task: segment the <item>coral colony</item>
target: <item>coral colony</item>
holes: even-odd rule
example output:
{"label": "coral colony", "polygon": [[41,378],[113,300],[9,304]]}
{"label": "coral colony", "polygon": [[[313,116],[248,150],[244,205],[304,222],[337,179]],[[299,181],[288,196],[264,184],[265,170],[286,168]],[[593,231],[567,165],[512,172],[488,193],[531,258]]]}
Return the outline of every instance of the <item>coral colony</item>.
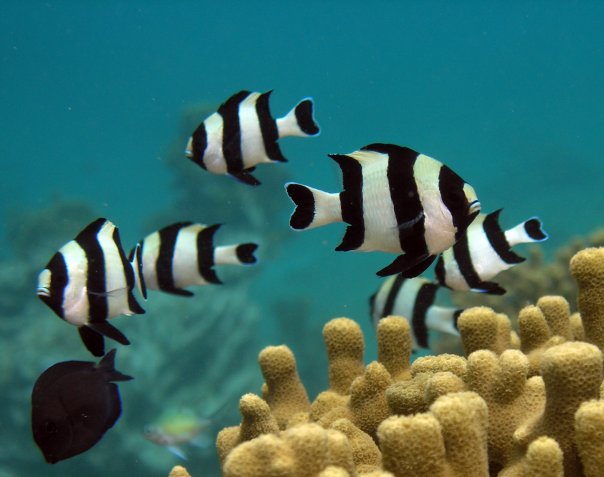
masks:
{"label": "coral colony", "polygon": [[[559,296],[544,296],[534,305],[525,306],[518,315],[518,333],[513,331],[508,317],[485,306],[466,309],[457,320],[465,357],[447,354],[419,358],[410,364],[412,338],[408,321],[395,315],[380,320],[377,328],[378,360],[365,366],[363,362],[364,339],[358,324],[347,318],[333,319],[324,326],[323,336],[329,361],[329,388],[310,401],[297,373],[295,358],[287,346],[266,347],[258,357],[265,383],[261,395],[247,394],[240,399],[241,425],[222,429],[215,441],[224,477],[287,476],[364,476],[431,477],[435,476],[476,477],[596,477],[604,474],[604,394],[602,352],[604,348],[604,248],[587,248],[572,256],[569,269],[578,286],[578,313],[570,314],[568,301]],[[190,474],[179,465],[170,472],[170,477],[186,477]]]}

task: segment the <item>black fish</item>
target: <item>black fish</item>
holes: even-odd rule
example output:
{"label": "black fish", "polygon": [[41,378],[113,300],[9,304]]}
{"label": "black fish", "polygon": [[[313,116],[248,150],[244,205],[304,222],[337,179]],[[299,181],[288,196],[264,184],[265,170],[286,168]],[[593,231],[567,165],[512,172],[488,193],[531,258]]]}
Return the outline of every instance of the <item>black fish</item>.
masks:
{"label": "black fish", "polygon": [[44,455],[47,462],[53,464],[81,453],[89,449],[98,442],[106,431],[114,425],[121,413],[121,404],[118,386],[111,381],[125,381],[134,379],[115,370],[114,361],[116,350],[112,348],[99,363],[80,361],[67,361],[55,364],[46,370],[37,380],[32,391],[32,430],[34,440]]}

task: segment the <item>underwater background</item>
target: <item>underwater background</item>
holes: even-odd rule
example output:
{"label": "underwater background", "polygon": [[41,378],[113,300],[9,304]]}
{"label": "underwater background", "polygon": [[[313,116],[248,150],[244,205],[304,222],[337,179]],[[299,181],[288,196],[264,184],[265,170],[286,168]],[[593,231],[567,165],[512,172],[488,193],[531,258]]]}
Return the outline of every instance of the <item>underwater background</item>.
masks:
{"label": "underwater background", "polygon": [[[293,207],[282,186],[291,180],[336,193],[341,187],[340,170],[326,153],[348,153],[374,141],[405,145],[443,161],[475,187],[485,213],[503,207],[502,221],[509,226],[538,215],[551,238],[539,246],[550,255],[573,237],[586,235],[602,225],[604,161],[604,4],[595,1],[489,2],[309,1],[305,2],[15,1],[0,1],[0,93],[2,186],[0,190],[0,476],[164,476],[181,459],[143,438],[143,427],[172,411],[187,410],[202,418],[212,416],[206,447],[186,446],[187,467],[193,474],[219,475],[213,440],[218,428],[239,423],[238,396],[249,391],[259,393],[262,379],[255,359],[264,345],[286,343],[297,356],[299,371],[312,398],[328,382],[320,330],[331,317],[346,316],[359,321],[367,338],[367,361],[376,357],[367,299],[381,283],[374,273],[392,260],[387,254],[334,253],[345,227],[340,224],[301,233],[290,230],[288,220]],[[102,215],[118,225],[126,249],[156,228],[181,220],[225,224],[217,234],[218,244],[251,241],[260,243],[258,266],[218,270],[225,285],[195,288],[193,299],[150,293],[144,316],[120,317],[112,321],[133,341],[129,347],[118,346],[116,368],[136,379],[120,384],[123,416],[92,450],[53,466],[46,464],[31,438],[29,399],[34,380],[53,363],[73,359],[91,361],[74,328],[62,322],[35,295],[36,277],[53,253],[92,220]],[[240,90],[271,91],[272,115],[282,116],[304,96],[314,98],[320,137],[279,141],[288,163],[260,166],[255,175],[264,183],[255,189],[202,170],[184,158],[183,150],[194,127],[230,95]]]}

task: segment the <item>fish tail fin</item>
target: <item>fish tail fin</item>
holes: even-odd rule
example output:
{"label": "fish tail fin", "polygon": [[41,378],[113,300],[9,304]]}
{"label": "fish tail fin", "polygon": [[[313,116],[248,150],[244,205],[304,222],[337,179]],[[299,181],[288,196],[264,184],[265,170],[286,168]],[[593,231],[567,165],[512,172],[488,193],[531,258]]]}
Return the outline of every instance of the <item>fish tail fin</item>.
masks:
{"label": "fish tail fin", "polygon": [[300,184],[294,183],[286,183],[286,191],[296,206],[290,218],[290,226],[296,230],[302,230],[316,227],[334,222],[342,221],[342,216],[340,198],[339,194],[332,194]]}
{"label": "fish tail fin", "polygon": [[146,300],[147,298],[147,292],[146,285],[143,272],[142,253],[142,246],[140,241],[131,251],[128,258],[134,272],[135,285],[139,292],[142,297]]}
{"label": "fish tail fin", "polygon": [[306,98],[301,101],[285,116],[276,120],[279,137],[292,136],[299,136],[303,137],[312,136],[317,136],[320,132],[320,128],[313,117],[314,105],[312,98]]}
{"label": "fish tail fin", "polygon": [[97,366],[98,369],[103,370],[110,373],[109,378],[112,381],[126,381],[134,379],[133,377],[124,374],[116,370],[115,369],[114,365],[116,350],[117,349],[113,348],[101,359]]}
{"label": "fish tail fin", "polygon": [[541,221],[537,217],[533,217],[525,221],[506,231],[505,234],[506,239],[511,246],[523,243],[541,242],[548,239],[548,234],[543,230]]}
{"label": "fish tail fin", "polygon": [[214,249],[214,263],[218,265],[239,265],[246,264],[248,265],[257,263],[257,259],[254,254],[258,246],[256,243],[245,243],[243,244],[239,244],[224,246],[219,246]]}
{"label": "fish tail fin", "polygon": [[426,324],[429,329],[452,335],[458,336],[459,332],[457,328],[457,319],[463,310],[453,308],[437,306],[432,306],[427,310],[426,317]]}

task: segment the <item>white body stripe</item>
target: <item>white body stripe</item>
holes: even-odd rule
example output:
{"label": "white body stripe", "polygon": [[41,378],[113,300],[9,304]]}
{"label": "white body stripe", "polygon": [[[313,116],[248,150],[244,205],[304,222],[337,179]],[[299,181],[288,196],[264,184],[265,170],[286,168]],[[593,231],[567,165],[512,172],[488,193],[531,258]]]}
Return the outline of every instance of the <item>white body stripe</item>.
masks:
{"label": "white body stripe", "polygon": [[255,166],[256,164],[273,162],[267,155],[264,146],[264,142],[260,126],[259,118],[256,109],[256,103],[261,94],[252,92],[240,105],[238,113],[241,133],[241,147],[244,169]]}
{"label": "white body stripe", "polygon": [[[482,280],[487,281],[491,279],[501,272],[513,266],[513,264],[509,264],[502,260],[498,254],[492,247],[483,228],[486,215],[481,213],[473,222],[466,231],[470,257],[472,266]],[[453,290],[462,291],[468,291],[472,289],[463,276],[453,254],[453,250],[449,249],[443,253],[443,257],[445,273],[445,284]]]}
{"label": "white body stripe", "polygon": [[144,278],[147,288],[157,290],[159,287],[156,266],[157,259],[159,254],[160,237],[158,232],[154,232],[143,239],[142,251],[143,254],[142,259],[142,266]]}
{"label": "white body stripe", "polygon": [[[102,228],[98,236],[98,240],[104,255],[105,267],[105,289],[107,294],[108,312],[107,319],[122,315],[120,314],[131,315],[135,313],[130,309],[128,301],[128,294],[132,292],[128,288],[125,272],[119,249],[112,236],[115,227],[112,223],[111,235],[103,233],[105,228]],[[131,266],[128,262],[126,266]]]}
{"label": "white body stripe", "polygon": [[439,188],[439,175],[442,164],[434,159],[423,154],[419,154],[414,165],[414,176],[425,217],[424,228],[425,226],[425,234],[424,239],[430,254],[435,255],[451,247],[455,242],[455,235],[456,229],[453,224],[452,216],[449,210],[443,202]]}
{"label": "white body stripe", "polygon": [[397,253],[401,252],[397,223],[387,178],[388,155],[374,152],[359,151],[363,154],[354,153],[350,155],[358,159],[362,167],[363,184],[362,197],[363,202],[364,236],[363,245],[357,250],[366,251],[380,250],[387,252]]}
{"label": "white body stripe", "polygon": [[203,285],[207,283],[201,276],[198,269],[198,259],[197,234],[206,227],[199,224],[193,224],[180,229],[177,236],[173,253],[172,271],[175,288],[183,288],[192,285]]}
{"label": "white body stripe", "polygon": [[212,113],[204,122],[207,138],[207,145],[203,157],[203,162],[207,169],[209,171],[216,174],[225,174],[227,171],[226,161],[224,157],[222,149],[223,135],[223,119],[221,115],[217,113]]}
{"label": "white body stripe", "polygon": [[58,252],[62,254],[66,264],[69,280],[64,290],[63,301],[64,319],[73,325],[80,326],[87,324],[89,315],[89,304],[86,287],[88,266],[88,261],[84,251],[74,239],[63,246]]}
{"label": "white body stripe", "polygon": [[[390,315],[399,316],[404,318],[412,325],[411,321],[413,316],[413,312],[419,291],[422,286],[432,282],[422,277],[414,277],[416,278],[406,279],[400,289],[394,301]],[[458,309],[431,305],[428,309],[426,315],[426,326],[430,329],[454,335],[459,335],[454,325],[454,314]],[[392,276],[385,280],[376,295],[372,310],[372,320],[375,328],[377,329],[378,323],[382,316],[389,295],[397,276]],[[413,349],[419,349],[417,342],[412,329],[411,334]]]}

